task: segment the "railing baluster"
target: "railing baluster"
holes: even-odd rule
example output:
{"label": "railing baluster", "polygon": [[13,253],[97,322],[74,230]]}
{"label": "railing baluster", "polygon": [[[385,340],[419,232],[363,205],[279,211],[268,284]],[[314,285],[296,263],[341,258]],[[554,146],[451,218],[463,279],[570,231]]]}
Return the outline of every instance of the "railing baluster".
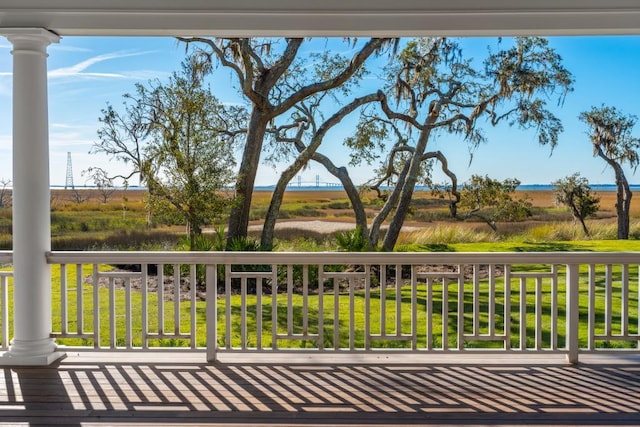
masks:
{"label": "railing baluster", "polygon": [[230,264],[225,264],[225,347],[228,351],[232,348],[231,335],[231,326],[233,322],[231,315],[231,303],[232,281],[232,269]]}
{"label": "railing baluster", "polygon": [[304,336],[308,334],[309,303],[308,299],[309,297],[309,266],[304,264],[302,274],[303,283],[302,306],[303,315],[302,324],[302,332]]}
{"label": "railing baluster", "polygon": [[[141,284],[141,300],[142,310],[141,327],[141,346],[143,349],[147,349],[149,345],[148,341],[149,333],[149,306],[148,283],[148,273],[149,265],[145,263],[146,264],[141,264],[141,278],[140,276]],[[158,266],[156,267],[160,268],[163,266]]]}
{"label": "railing baluster", "polygon": [[442,349],[447,351],[449,347],[448,338],[448,321],[449,309],[448,307],[449,303],[449,299],[448,290],[449,282],[445,276],[442,280]]}
{"label": "railing baluster", "polygon": [[426,282],[426,339],[427,343],[426,347],[428,351],[433,349],[433,323],[434,325],[433,316],[433,298],[432,279],[427,277]]}
{"label": "railing baluster", "polygon": [[551,271],[553,276],[551,280],[551,326],[550,324],[551,348],[553,351],[558,350],[558,272],[557,265],[553,263]]}
{"label": "railing baluster", "polygon": [[324,265],[319,263],[318,268],[318,344],[318,348],[321,352],[325,349],[324,342]]}
{"label": "railing baluster", "polygon": [[541,350],[542,346],[542,318],[543,314],[542,305],[542,278],[537,276],[535,284],[535,327],[535,350]]}
{"label": "railing baluster", "polygon": [[181,307],[181,300],[180,302],[181,294],[181,273],[180,271],[181,265],[177,264],[174,264],[173,267],[174,284],[173,288],[174,292],[174,331],[175,335],[180,335],[181,329],[180,325],[181,315],[180,311]]}
{"label": "railing baluster", "polygon": [[94,329],[93,333],[94,337],[94,348],[99,349],[101,348],[100,338],[100,314],[99,291],[99,279],[98,272],[99,272],[97,264],[93,264],[93,273],[92,277],[93,283],[93,327]]}
{"label": "railing baluster", "polygon": [[[125,336],[126,348],[130,350],[133,346],[132,335],[132,321],[131,298],[131,279],[132,278],[128,277],[124,279],[125,281]],[[144,303],[141,311],[146,312],[145,304]],[[147,316],[143,316],[143,318]]]}
{"label": "railing baluster", "polygon": [[418,322],[418,315],[417,292],[417,278],[416,265],[411,265],[411,336],[411,347],[413,351],[417,350]]}
{"label": "railing baluster", "polygon": [[9,347],[8,345],[9,341],[9,328],[8,307],[9,303],[8,288],[8,274],[0,274],[0,301],[2,321],[1,325],[2,329],[2,340],[0,348],[1,349],[6,351]]}
{"label": "railing baluster", "polygon": [[333,332],[334,350],[340,349],[339,320],[339,291],[340,281],[335,277],[332,278],[333,286],[333,298],[334,302],[333,315]]}
{"label": "railing baluster", "polygon": [[488,307],[489,311],[488,316],[488,332],[489,336],[495,336],[495,329],[496,307],[496,287],[494,269],[495,267],[492,263],[487,266],[488,270],[489,289],[488,291],[489,295],[488,302],[489,306]]}
{"label": "railing baluster", "polygon": [[504,335],[505,333],[504,349],[508,351],[512,351],[511,334],[511,329],[512,325],[511,320],[511,265],[505,265],[504,268]]}
{"label": "railing baluster", "polygon": [[478,336],[480,333],[480,265],[474,263],[473,268],[473,335]]}
{"label": "railing baluster", "polygon": [[572,364],[578,362],[579,348],[579,264],[567,264],[567,271],[566,285],[567,293],[567,307],[566,311],[567,321],[567,329],[566,333],[567,347],[567,361]]}
{"label": "railing baluster", "polygon": [[278,325],[277,324],[277,309],[278,269],[278,264],[272,264],[271,267],[272,298],[272,305],[274,301],[276,303],[272,307],[272,322],[275,314],[276,323],[272,323],[272,350],[277,350],[278,343],[277,340]]}
{"label": "railing baluster", "polygon": [[611,264],[607,264],[606,267],[605,290],[605,334],[608,338],[612,335],[612,316],[613,284],[613,273]]}
{"label": "railing baluster", "polygon": [[263,285],[266,279],[260,278],[256,280],[256,348],[261,351],[263,347],[262,342],[262,315],[263,317],[262,308],[262,291]]}
{"label": "railing baluster", "polygon": [[629,334],[629,268],[627,264],[622,264],[621,287],[621,335],[626,338]]}
{"label": "railing baluster", "polygon": [[588,350],[594,350],[595,348],[596,308],[596,267],[594,264],[590,264],[588,270],[589,274],[588,283]]}
{"label": "railing baluster", "polygon": [[206,308],[206,358],[207,362],[212,363],[216,361],[217,347],[217,326],[218,322],[217,315],[217,265],[208,265],[206,267]]}
{"label": "railing baluster", "polygon": [[526,342],[527,324],[526,316],[527,310],[527,303],[526,284],[526,280],[523,276],[520,280],[520,319],[519,323],[520,333],[520,350],[525,351],[527,348]]}
{"label": "railing baluster", "polygon": [[247,278],[243,276],[241,279],[241,295],[240,326],[241,334],[240,332],[241,340],[241,349],[246,351],[247,347]]}
{"label": "railing baluster", "polygon": [[348,279],[349,289],[349,348],[351,351],[355,350],[355,279]]}
{"label": "railing baluster", "polygon": [[84,335],[84,308],[83,295],[84,291],[83,268],[83,264],[76,264],[76,318],[77,326],[76,330],[79,335]]}
{"label": "railing baluster", "polygon": [[379,266],[381,270],[380,279],[380,305],[379,309],[380,319],[380,335],[386,335],[386,298],[387,276],[387,264]]}
{"label": "railing baluster", "polygon": [[398,336],[402,335],[402,325],[401,318],[402,314],[401,309],[402,295],[402,265],[396,264],[395,279],[396,288],[395,289],[395,302],[396,328],[395,335]]}
{"label": "railing baluster", "polygon": [[457,291],[458,295],[457,296],[457,344],[456,348],[461,351],[464,350],[464,299],[465,295],[464,286],[465,282],[464,277],[464,265],[458,265],[458,269],[459,273],[457,284],[458,284]]}
{"label": "railing baluster", "polygon": [[[271,337],[272,345],[272,350],[278,350],[278,297],[277,299],[278,291],[278,285],[277,276],[273,280],[271,292],[272,302],[272,339]],[[272,267],[277,271],[277,264]]]}
{"label": "railing baluster", "polygon": [[197,277],[196,264],[191,264],[190,269],[190,299],[191,297],[190,306],[190,334],[191,348],[196,350],[197,346],[197,327],[196,323],[197,317]]}
{"label": "railing baluster", "polygon": [[68,307],[67,301],[68,297],[67,280],[67,264],[60,264],[60,279],[61,277],[60,286],[61,310],[61,333],[66,335],[68,332],[68,315],[67,311]]}
{"label": "railing baluster", "polygon": [[157,267],[158,270],[157,275],[157,286],[156,290],[158,305],[157,319],[158,325],[158,335],[165,335],[165,317],[164,298],[165,300],[164,291],[164,264],[158,264]]}
{"label": "railing baluster", "polygon": [[364,317],[364,346],[365,350],[370,350],[371,346],[371,301],[370,297],[371,285],[371,265],[365,265],[365,285]]}
{"label": "railing baluster", "polygon": [[115,281],[113,277],[109,277],[108,282],[108,286],[109,302],[108,306],[109,314],[109,346],[112,350],[116,348],[116,329],[115,296]]}
{"label": "railing baluster", "polygon": [[288,263],[287,268],[287,312],[287,332],[289,336],[293,336],[293,265]]}

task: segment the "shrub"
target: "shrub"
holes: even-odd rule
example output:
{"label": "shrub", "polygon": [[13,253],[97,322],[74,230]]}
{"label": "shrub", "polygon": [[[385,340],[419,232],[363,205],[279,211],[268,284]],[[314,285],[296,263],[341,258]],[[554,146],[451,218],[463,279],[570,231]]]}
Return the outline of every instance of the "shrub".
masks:
{"label": "shrub", "polygon": [[52,246],[53,250],[78,250],[82,251],[87,250],[169,250],[175,248],[180,236],[174,232],[166,231],[123,231],[107,234],[102,234],[88,233],[84,235],[76,236],[57,236],[52,238]]}
{"label": "shrub", "polygon": [[334,201],[332,202],[327,204],[326,207],[330,209],[351,209],[351,205],[349,201]]}
{"label": "shrub", "polygon": [[362,252],[368,250],[370,245],[368,239],[364,236],[360,227],[357,227],[354,229],[342,232],[336,233],[335,237],[338,248],[342,251],[351,252]]}

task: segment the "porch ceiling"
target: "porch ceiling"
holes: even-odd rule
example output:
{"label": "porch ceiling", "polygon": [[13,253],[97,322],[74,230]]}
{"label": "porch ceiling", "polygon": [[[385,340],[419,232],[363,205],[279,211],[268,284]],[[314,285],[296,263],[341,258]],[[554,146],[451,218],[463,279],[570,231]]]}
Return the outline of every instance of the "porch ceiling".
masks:
{"label": "porch ceiling", "polygon": [[325,0],[321,2],[307,2],[296,0],[182,0],[178,2],[174,0],[115,0],[107,1],[67,0],[3,0],[0,10],[0,27],[40,27],[50,29],[62,35],[130,36],[135,35],[160,36],[189,35],[224,36],[346,36],[489,35],[521,35],[640,34],[640,3],[636,0],[432,0],[428,1],[420,0]]}

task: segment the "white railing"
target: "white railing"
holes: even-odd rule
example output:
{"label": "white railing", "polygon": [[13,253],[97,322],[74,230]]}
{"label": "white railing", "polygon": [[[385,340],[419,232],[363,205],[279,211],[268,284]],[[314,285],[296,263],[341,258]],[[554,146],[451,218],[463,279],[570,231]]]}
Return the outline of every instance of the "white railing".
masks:
{"label": "white railing", "polygon": [[[47,257],[53,268],[53,334],[61,344],[80,349],[122,350],[168,348],[199,350],[206,348],[208,360],[215,360],[217,352],[459,352],[550,352],[567,354],[569,361],[577,361],[579,353],[615,350],[638,351],[640,342],[638,268],[640,253],[321,253],[53,252]],[[0,273],[2,295],[6,297],[8,272]],[[8,330],[5,298],[2,313],[3,332]],[[113,270],[113,265],[126,265],[133,268]],[[6,347],[6,333],[1,344]]]}

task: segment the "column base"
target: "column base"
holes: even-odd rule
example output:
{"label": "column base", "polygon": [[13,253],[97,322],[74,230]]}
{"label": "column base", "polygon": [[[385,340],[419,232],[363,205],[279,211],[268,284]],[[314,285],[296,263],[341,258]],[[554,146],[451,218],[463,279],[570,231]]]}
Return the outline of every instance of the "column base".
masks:
{"label": "column base", "polygon": [[60,359],[66,356],[66,353],[57,351],[46,355],[30,356],[16,356],[11,354],[11,352],[7,352],[0,356],[0,366],[48,366]]}
{"label": "column base", "polygon": [[14,339],[8,352],[4,353],[0,358],[0,365],[13,366],[47,366],[64,356],[65,352],[58,352],[56,344],[52,338],[47,338],[42,340],[30,341],[20,340]]}

